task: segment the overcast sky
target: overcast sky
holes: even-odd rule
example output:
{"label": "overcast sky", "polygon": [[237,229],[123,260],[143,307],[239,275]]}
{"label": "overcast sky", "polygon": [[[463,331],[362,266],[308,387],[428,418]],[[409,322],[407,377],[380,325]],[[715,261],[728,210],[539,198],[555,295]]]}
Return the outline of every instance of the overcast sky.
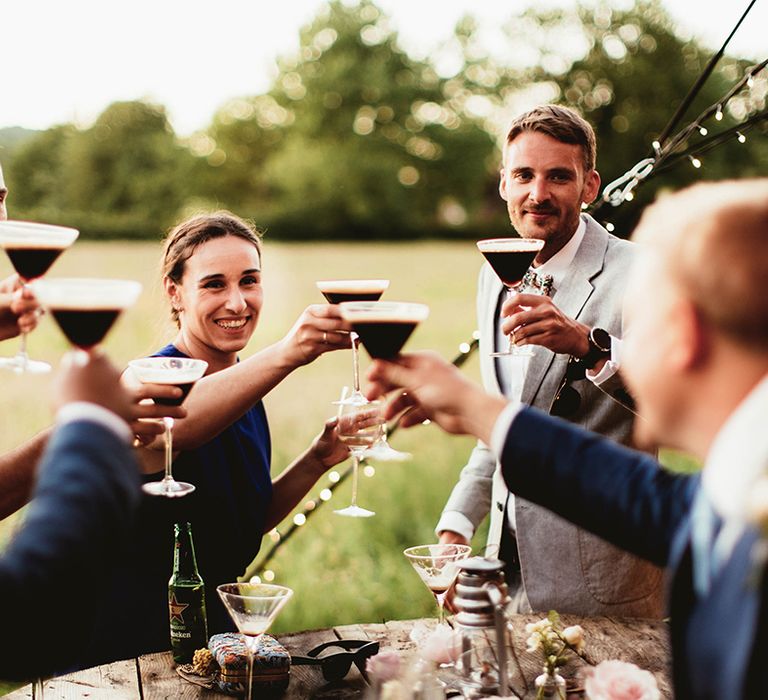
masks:
{"label": "overcast sky", "polygon": [[[187,134],[206,127],[215,111],[230,97],[255,94],[268,88],[274,72],[274,57],[294,51],[298,45],[298,29],[310,20],[324,3],[320,0],[147,0],[117,3],[112,0],[5,0],[0,6],[0,127],[14,126],[41,129],[67,121],[87,126],[110,102],[145,98],[165,105],[177,133]],[[421,58],[450,36],[456,21],[468,11],[492,27],[530,0],[378,0],[378,4],[389,14],[406,50]],[[712,3],[701,0],[662,0],[684,34],[698,37],[714,48],[718,48],[748,4],[748,0]],[[768,0],[759,0],[730,45],[731,52],[757,61],[768,57]],[[547,0],[548,4],[565,4],[565,0]]]}

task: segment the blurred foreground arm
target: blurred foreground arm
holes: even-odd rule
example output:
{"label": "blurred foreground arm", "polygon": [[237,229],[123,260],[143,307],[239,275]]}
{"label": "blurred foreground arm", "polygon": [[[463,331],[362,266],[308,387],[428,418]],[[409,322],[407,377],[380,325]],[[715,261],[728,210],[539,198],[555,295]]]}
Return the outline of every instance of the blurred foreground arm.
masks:
{"label": "blurred foreground arm", "polygon": [[[22,529],[18,532],[0,560],[0,614],[9,641],[0,660],[0,677],[22,679],[59,672],[75,662],[95,620],[104,614],[102,597],[107,591],[112,566],[123,556],[139,494],[137,465],[129,445],[130,431],[126,423],[131,414],[129,398],[119,387],[117,370],[103,357],[94,356],[86,366],[67,366],[61,375],[57,390],[57,405],[63,406],[41,463],[39,480]],[[44,654],[29,653],[31,649],[39,649],[41,630],[45,634]]]}
{"label": "blurred foreground arm", "polygon": [[404,391],[387,405],[386,418],[392,418],[403,410],[408,410],[399,423],[404,427],[415,425],[428,416],[449,433],[473,435],[485,443],[490,444],[491,435],[497,419],[509,402],[502,397],[489,395],[478,385],[468,379],[456,368],[433,352],[421,352],[399,356],[395,361],[376,360],[368,371],[369,386],[367,393],[369,398],[375,398],[397,389]]}

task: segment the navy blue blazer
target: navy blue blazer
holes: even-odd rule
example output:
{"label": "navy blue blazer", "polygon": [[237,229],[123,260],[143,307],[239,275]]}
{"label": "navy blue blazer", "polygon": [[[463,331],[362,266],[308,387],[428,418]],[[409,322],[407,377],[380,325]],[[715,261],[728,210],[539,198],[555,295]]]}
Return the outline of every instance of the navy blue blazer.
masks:
{"label": "navy blue blazer", "polygon": [[104,605],[105,587],[115,563],[122,555],[140,491],[138,466],[131,449],[112,432],[95,422],[80,420],[65,424],[53,434],[40,465],[38,482],[22,526],[0,558],[0,625],[3,641],[0,657],[0,677],[7,679],[27,679],[64,670],[77,661],[97,619],[110,616]]}
{"label": "navy blue blazer", "polygon": [[767,592],[764,561],[756,556],[758,531],[748,527],[714,580],[709,593],[701,598],[693,590],[690,512],[700,482],[699,476],[671,474],[647,455],[626,448],[531,408],[523,408],[507,434],[501,461],[504,478],[511,491],[550,510],[609,541],[660,566],[667,566],[669,578],[668,600],[675,694],[676,700],[695,699],[729,700],[768,697],[768,620],[765,603]]}

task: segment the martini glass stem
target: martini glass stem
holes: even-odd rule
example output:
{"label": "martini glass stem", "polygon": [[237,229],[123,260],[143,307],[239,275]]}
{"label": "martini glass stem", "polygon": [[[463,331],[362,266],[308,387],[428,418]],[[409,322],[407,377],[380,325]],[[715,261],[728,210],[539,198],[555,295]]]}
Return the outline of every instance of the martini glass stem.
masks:
{"label": "martini glass stem", "polygon": [[358,481],[359,477],[359,467],[360,459],[356,451],[352,451],[351,455],[352,457],[352,483],[351,506],[356,508],[357,504]]}
{"label": "martini glass stem", "polygon": [[[16,356],[16,360],[18,364],[18,371],[22,372],[26,371],[29,363],[29,358],[27,350],[27,333],[23,331],[20,335],[20,346]],[[28,288],[25,281],[20,278],[22,295],[25,296]]]}
{"label": "martini glass stem", "polygon": [[438,623],[443,625],[444,619],[444,607],[445,599],[447,592],[443,593],[437,594],[435,596],[438,607]]}
{"label": "martini glass stem", "polygon": [[353,359],[353,376],[354,394],[360,394],[360,383],[359,360],[359,335],[353,331],[350,334]]}
{"label": "martini glass stem", "polygon": [[16,356],[17,363],[20,371],[26,371],[28,365],[29,357],[27,351],[27,333],[23,331],[20,335],[20,346]]}
{"label": "martini glass stem", "polygon": [[257,638],[246,638],[248,653],[248,678],[245,697],[248,700],[252,699],[252,688],[253,670],[255,650],[256,642]]}
{"label": "martini glass stem", "polygon": [[173,450],[172,445],[172,432],[174,423],[174,419],[167,416],[163,418],[165,446],[165,472],[163,481],[167,486],[173,482],[172,469]]}

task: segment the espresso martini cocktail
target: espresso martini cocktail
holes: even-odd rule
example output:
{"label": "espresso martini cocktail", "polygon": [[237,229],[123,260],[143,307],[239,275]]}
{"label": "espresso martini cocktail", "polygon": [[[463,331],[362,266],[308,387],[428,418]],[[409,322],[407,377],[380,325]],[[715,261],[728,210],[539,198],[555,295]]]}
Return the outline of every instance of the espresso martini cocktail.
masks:
{"label": "espresso martini cocktail", "polygon": [[[507,238],[477,240],[477,247],[511,295],[518,290],[526,273],[532,264],[536,256],[544,245],[544,241],[537,239]],[[513,355],[532,356],[532,350],[527,347],[517,347],[514,343],[510,334],[508,350],[491,353],[492,356],[502,356]]]}

